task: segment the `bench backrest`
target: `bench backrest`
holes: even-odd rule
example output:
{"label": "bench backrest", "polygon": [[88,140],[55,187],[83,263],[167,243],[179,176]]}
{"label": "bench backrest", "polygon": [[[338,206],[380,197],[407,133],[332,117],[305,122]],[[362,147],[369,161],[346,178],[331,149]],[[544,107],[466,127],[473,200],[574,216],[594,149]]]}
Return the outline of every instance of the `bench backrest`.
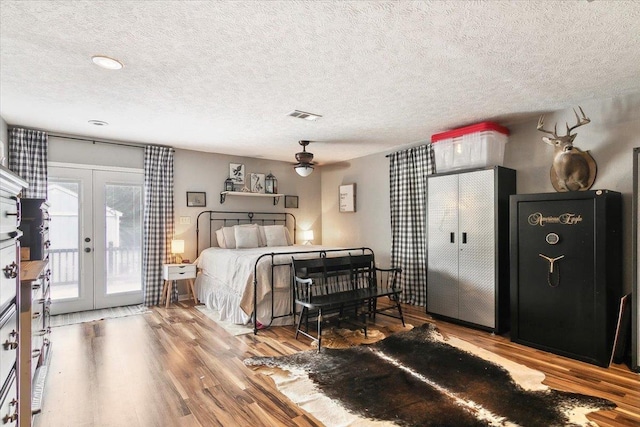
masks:
{"label": "bench backrest", "polygon": [[373,286],[375,282],[375,273],[374,258],[372,254],[354,255],[336,257],[326,257],[310,259],[293,259],[294,285],[297,299],[303,299],[308,300],[317,295],[324,295]]}

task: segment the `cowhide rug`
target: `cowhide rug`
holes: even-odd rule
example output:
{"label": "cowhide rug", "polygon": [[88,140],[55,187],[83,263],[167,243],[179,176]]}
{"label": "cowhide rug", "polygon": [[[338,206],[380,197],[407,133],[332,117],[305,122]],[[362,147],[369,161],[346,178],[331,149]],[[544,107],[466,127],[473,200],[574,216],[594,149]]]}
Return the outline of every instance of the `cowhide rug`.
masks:
{"label": "cowhide rug", "polygon": [[616,405],[604,399],[553,390],[541,384],[545,374],[512,362],[453,337],[446,340],[429,323],[409,331],[396,333],[375,344],[341,349],[323,348],[321,353],[309,351],[281,357],[256,357],[245,360],[246,365],[272,368],[267,370],[283,393],[327,426],[457,426],[592,426],[585,415],[590,412],[603,409],[613,409]]}

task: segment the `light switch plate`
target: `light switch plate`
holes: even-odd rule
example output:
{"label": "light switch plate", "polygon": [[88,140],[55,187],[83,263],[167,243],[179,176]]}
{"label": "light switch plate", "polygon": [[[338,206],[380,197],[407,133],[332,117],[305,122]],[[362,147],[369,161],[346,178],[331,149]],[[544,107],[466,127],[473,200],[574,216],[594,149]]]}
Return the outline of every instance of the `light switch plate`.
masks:
{"label": "light switch plate", "polygon": [[180,224],[191,224],[191,217],[189,216],[180,216]]}

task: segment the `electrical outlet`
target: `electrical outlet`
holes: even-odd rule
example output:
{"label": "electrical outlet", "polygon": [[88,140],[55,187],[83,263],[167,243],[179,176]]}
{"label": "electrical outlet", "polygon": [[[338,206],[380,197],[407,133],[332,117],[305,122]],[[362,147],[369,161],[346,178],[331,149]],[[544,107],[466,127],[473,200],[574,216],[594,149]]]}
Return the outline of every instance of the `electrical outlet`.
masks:
{"label": "electrical outlet", "polygon": [[182,224],[191,224],[191,217],[189,216],[180,216],[180,220],[179,223]]}

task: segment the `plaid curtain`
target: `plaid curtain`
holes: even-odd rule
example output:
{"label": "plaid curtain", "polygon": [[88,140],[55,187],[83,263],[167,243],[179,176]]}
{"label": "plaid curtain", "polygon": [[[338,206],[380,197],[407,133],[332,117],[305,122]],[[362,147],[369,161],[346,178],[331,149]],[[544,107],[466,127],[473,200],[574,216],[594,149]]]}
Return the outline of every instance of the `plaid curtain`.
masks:
{"label": "plaid curtain", "polygon": [[[173,176],[174,172],[173,149],[169,147],[147,146],[145,150],[144,167],[144,204],[143,263],[144,305],[150,306],[159,304],[163,285],[162,270],[164,263],[169,263],[171,259],[170,245],[174,232]],[[177,300],[178,292],[175,286],[172,300]]]}
{"label": "plaid curtain", "polygon": [[426,306],[426,279],[427,275],[426,232],[426,205],[427,175],[435,173],[435,164],[433,150],[430,144],[429,144],[390,154],[390,198],[392,235],[391,266],[403,268],[400,277],[400,285],[403,290],[401,301],[407,303]]}
{"label": "plaid curtain", "polygon": [[8,165],[11,170],[19,175],[29,183],[28,189],[24,190],[23,195],[26,198],[38,198],[47,199],[47,155],[48,133],[34,130],[18,128],[12,128],[9,133],[9,154]]}

